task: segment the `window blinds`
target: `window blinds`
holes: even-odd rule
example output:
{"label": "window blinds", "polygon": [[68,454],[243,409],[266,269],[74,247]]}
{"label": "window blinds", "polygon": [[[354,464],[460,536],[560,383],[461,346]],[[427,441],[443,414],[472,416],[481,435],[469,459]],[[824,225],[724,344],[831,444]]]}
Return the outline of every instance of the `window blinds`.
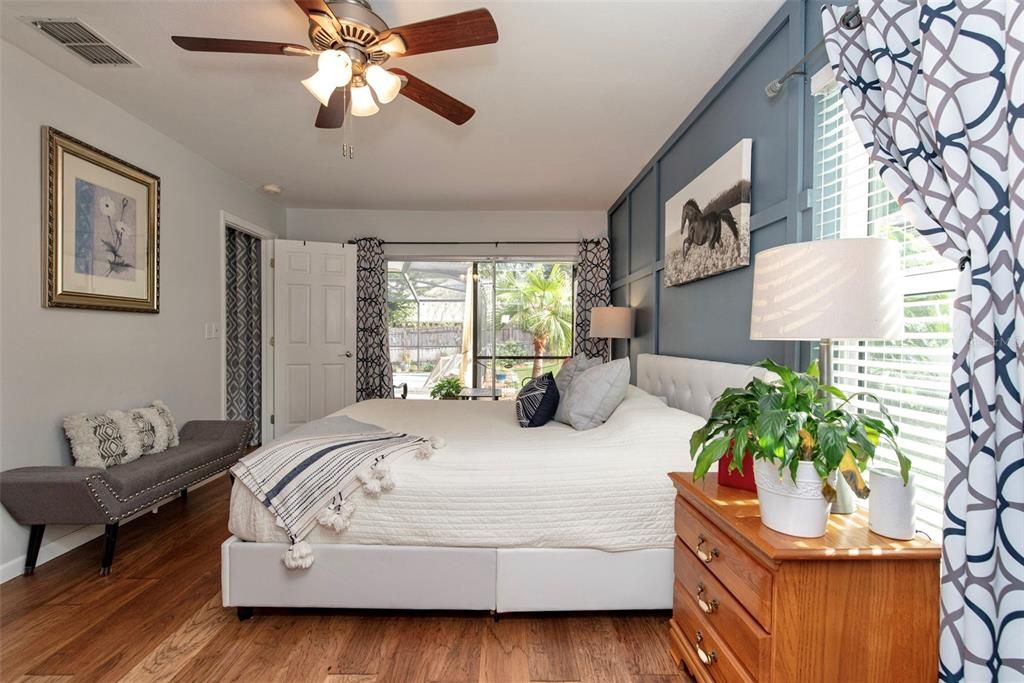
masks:
{"label": "window blinds", "polygon": [[[952,340],[951,336],[952,302],[956,271],[911,226],[874,170],[842,103],[840,92],[834,85],[815,97],[814,184],[814,239],[876,236],[900,242],[903,268],[905,332],[901,341],[835,341],[833,349],[833,380],[844,392],[869,391],[881,399],[900,428],[899,444],[912,461],[918,488],[919,524],[931,532],[941,527],[945,452],[945,433]],[[853,403],[858,410],[877,414],[874,402],[858,400]],[[884,462],[895,465],[894,453],[884,451],[879,455]]]}

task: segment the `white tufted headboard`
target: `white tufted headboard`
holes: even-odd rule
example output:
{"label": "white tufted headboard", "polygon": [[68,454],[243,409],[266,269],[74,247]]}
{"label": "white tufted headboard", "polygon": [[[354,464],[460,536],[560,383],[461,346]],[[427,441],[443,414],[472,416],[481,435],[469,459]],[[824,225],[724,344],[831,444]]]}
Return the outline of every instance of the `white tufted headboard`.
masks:
{"label": "white tufted headboard", "polygon": [[670,406],[706,418],[710,416],[712,405],[726,388],[745,386],[753,377],[766,378],[770,373],[766,370],[753,366],[649,354],[639,354],[637,362],[637,386],[648,393],[665,398]]}

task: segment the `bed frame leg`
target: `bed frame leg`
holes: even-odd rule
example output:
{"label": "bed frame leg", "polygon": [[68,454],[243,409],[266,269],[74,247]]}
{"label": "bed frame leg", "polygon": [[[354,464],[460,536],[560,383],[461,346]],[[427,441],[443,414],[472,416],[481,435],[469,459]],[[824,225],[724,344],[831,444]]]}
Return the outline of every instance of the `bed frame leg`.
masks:
{"label": "bed frame leg", "polygon": [[239,621],[245,621],[249,619],[253,616],[254,608],[252,607],[237,607],[237,616]]}
{"label": "bed frame leg", "polygon": [[489,612],[493,622],[497,623],[500,619],[500,615],[495,609],[491,609]]}

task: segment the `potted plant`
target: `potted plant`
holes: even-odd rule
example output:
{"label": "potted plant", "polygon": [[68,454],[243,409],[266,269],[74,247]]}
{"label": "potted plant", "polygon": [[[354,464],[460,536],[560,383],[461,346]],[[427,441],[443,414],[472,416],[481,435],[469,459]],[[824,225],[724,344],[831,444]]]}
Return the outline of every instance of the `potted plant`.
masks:
{"label": "potted plant", "polygon": [[430,395],[432,399],[450,400],[458,398],[463,386],[461,380],[457,377],[453,375],[449,375],[438,380],[430,390]]}
{"label": "potted plant", "polygon": [[[820,384],[817,363],[813,361],[803,374],[765,359],[756,365],[777,374],[777,382],[754,379],[744,387],[726,389],[714,405],[708,422],[691,436],[690,449],[695,461],[693,477],[697,481],[705,476],[711,466],[729,452],[752,454],[762,521],[768,527],[790,535],[813,537],[824,535],[831,504],[835,499],[836,473],[840,471],[858,497],[866,498],[869,493],[861,474],[875,454],[882,438],[895,450],[904,484],[908,481],[910,462],[896,443],[898,428],[879,399],[870,393],[861,392],[848,396],[836,387]],[[854,398],[866,398],[878,404],[882,419],[846,409]],[[733,458],[728,466],[737,469],[742,465]]]}

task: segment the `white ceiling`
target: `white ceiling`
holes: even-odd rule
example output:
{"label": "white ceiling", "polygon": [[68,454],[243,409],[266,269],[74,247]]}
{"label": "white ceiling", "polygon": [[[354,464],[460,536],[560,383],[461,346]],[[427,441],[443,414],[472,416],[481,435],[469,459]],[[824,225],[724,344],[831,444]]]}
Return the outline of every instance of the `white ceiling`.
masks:
{"label": "white ceiling", "polygon": [[[307,44],[305,18],[291,0],[2,0],[2,37],[254,186],[277,182],[285,188],[281,203],[290,207],[442,209],[605,210],[763,26],[784,0],[686,0],[664,1],[378,0],[373,9],[393,26],[486,5],[493,12],[501,37],[497,44],[391,61],[476,108],[476,116],[460,128],[401,97],[370,119],[355,119],[356,161],[341,158],[339,132],[313,128],[318,105],[298,82],[316,69],[314,58],[185,53],[169,41],[172,34],[275,40]],[[141,69],[94,68],[17,19],[24,16],[78,17],[141,64]]]}

